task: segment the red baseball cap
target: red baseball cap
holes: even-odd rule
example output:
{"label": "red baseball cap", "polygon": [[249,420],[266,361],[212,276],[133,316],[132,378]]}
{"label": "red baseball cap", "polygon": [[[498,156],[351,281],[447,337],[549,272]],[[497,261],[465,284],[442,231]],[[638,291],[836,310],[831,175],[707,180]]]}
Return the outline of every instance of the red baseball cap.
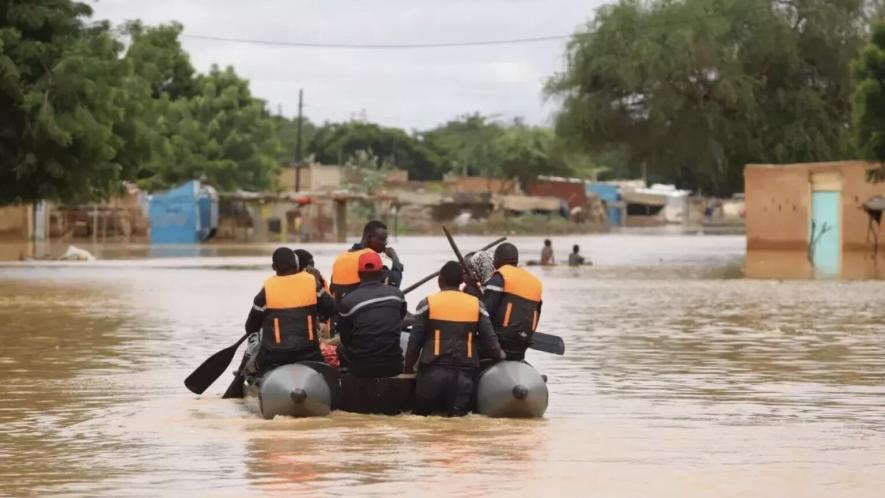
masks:
{"label": "red baseball cap", "polygon": [[370,273],[373,272],[381,271],[383,265],[379,254],[373,251],[370,251],[360,255],[358,262],[358,271]]}

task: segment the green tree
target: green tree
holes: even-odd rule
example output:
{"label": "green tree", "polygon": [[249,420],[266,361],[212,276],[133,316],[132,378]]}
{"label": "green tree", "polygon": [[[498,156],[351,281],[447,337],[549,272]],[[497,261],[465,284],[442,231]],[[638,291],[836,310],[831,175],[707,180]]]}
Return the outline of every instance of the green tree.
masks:
{"label": "green tree", "polygon": [[879,21],[873,25],[871,40],[852,66],[855,79],[855,88],[853,98],[853,111],[854,127],[859,148],[864,158],[880,163],[880,167],[872,172],[873,179],[880,181],[885,180],[885,21]]}
{"label": "green tree", "polygon": [[189,55],[181,46],[178,38],[183,30],[183,26],[177,23],[155,26],[146,26],[140,21],[130,21],[123,26],[122,33],[130,38],[130,45],[126,52],[125,59],[130,62],[134,75],[141,79],[150,88],[150,94],[153,99],[167,98],[171,100],[193,97],[197,93],[196,72],[191,64]]}
{"label": "green tree", "polygon": [[214,65],[207,75],[197,75],[195,83],[196,92],[193,97],[174,100],[162,100],[160,127],[168,142],[161,161],[154,161],[141,183],[150,189],[163,188],[192,179],[202,179],[223,190],[245,189],[250,190],[274,189],[279,168],[280,147],[273,119],[267,110],[264,101],[252,97],[247,81],[237,76],[232,68],[221,70]]}
{"label": "green tree", "polygon": [[[280,150],[279,163],[286,165],[294,164],[296,156],[297,134],[297,118],[290,119],[281,115],[275,115],[273,118],[277,139],[280,144]],[[309,152],[310,144],[314,139],[317,133],[317,126],[306,117],[303,117],[302,126],[302,157],[303,161],[309,161],[313,158]]]}
{"label": "green tree", "polygon": [[792,162],[840,159],[851,153],[849,115],[850,76],[848,66],[865,36],[861,27],[867,5],[861,0],[686,0],[681,2],[625,0],[599,10],[595,19],[569,44],[566,69],[548,82],[547,93],[563,103],[555,124],[559,137],[592,154],[623,146],[632,164],[646,164],[653,177],[722,194],[742,190],[742,167],[749,162]]}
{"label": "green tree", "polygon": [[494,140],[503,134],[503,127],[491,119],[478,113],[461,116],[429,131],[424,132],[421,136],[422,140],[430,149],[434,151],[439,159],[439,167],[440,173],[447,173],[451,172],[463,175],[480,174],[487,170],[496,160],[492,144]]}
{"label": "green tree", "polygon": [[504,179],[516,179],[524,186],[527,181],[539,175],[548,175],[562,173],[569,173],[567,166],[555,164],[551,157],[554,135],[552,130],[544,128],[530,127],[519,124],[506,129],[492,142],[492,160],[482,168],[484,174],[490,177]]}
{"label": "green tree", "polygon": [[376,124],[357,121],[341,123],[328,123],[318,128],[307,150],[320,162],[327,164],[341,164],[356,156],[359,151],[369,151],[379,158],[379,166],[394,166],[409,171],[410,177],[417,180],[431,179],[440,176],[437,167],[439,158],[419,140],[400,129],[383,127]]}
{"label": "green tree", "polygon": [[0,10],[0,204],[46,200],[67,201],[88,200],[107,195],[120,188],[122,180],[134,176],[135,166],[132,161],[118,161],[121,152],[134,144],[125,139],[125,123],[137,109],[130,104],[137,96],[128,94],[129,87],[120,83],[132,73],[130,67],[119,56],[123,47],[111,37],[106,23],[87,27],[83,21],[92,14],[88,5],[67,0],[10,0],[2,3]]}

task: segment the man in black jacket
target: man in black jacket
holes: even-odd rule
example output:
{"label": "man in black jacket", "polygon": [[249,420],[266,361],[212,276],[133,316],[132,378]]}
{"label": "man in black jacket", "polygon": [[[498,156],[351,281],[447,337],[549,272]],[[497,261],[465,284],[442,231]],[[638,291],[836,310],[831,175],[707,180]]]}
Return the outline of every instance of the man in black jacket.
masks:
{"label": "man in black jacket", "polygon": [[416,321],[410,336],[406,358],[406,371],[410,373],[418,362],[414,414],[424,415],[441,413],[451,416],[463,416],[469,411],[474,387],[475,372],[480,366],[480,356],[502,360],[504,356],[485,308],[478,298],[458,290],[463,281],[462,267],[451,260],[442,267],[438,281],[440,292],[421,301],[416,311]]}
{"label": "man in black jacket", "polygon": [[260,347],[257,353],[257,370],[274,366],[303,361],[324,361],[319,349],[318,317],[332,315],[335,310],[335,302],[315,277],[307,273],[299,273],[298,258],[290,248],[280,247],[273,252],[272,267],[276,274],[266,280],[261,290],[255,297],[245,325],[246,332],[260,334]]}
{"label": "man in black jacket", "polygon": [[400,322],[406,314],[407,306],[402,292],[397,288],[383,283],[385,275],[380,257],[376,252],[370,251],[359,256],[358,267],[360,283],[356,289],[348,293],[339,303],[337,329],[342,342],[339,354],[342,365],[355,375],[366,377],[391,377],[401,374],[403,367],[403,352],[400,346]]}

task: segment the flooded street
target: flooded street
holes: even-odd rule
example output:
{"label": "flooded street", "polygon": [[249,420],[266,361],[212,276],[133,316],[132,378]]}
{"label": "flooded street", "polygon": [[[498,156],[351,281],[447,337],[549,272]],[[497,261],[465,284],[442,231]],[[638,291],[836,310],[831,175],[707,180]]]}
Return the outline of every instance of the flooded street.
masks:
{"label": "flooded street", "polygon": [[[544,307],[538,330],[563,336],[567,352],[561,357],[530,351],[527,359],[549,377],[550,404],[544,420],[501,420],[472,415],[463,419],[369,416],[339,413],[326,418],[262,420],[237,401],[219,399],[231,377],[223,376],[202,396],[191,395],[181,382],[206,357],[239,339],[252,299],[269,273],[270,245],[207,256],[152,258],[139,254],[87,263],[0,266],[0,496],[140,496],[355,495],[689,497],[882,496],[885,482],[885,283],[875,282],[742,280],[744,237],[645,236],[624,234],[556,238],[553,245],[560,261],[574,242],[597,264],[591,268],[533,269],[545,282]],[[401,238],[395,245],[406,267],[404,286],[430,273],[451,256],[443,238]],[[327,277],[339,244],[306,245]],[[541,238],[515,238],[524,259],[537,259]],[[493,238],[457,237],[465,252]],[[411,307],[435,288],[429,284],[408,295]]]}

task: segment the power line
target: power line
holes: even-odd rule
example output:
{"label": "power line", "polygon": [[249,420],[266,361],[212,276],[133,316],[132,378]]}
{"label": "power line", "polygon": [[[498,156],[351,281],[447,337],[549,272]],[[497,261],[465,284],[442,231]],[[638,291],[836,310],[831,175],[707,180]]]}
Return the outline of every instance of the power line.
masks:
{"label": "power line", "polygon": [[535,37],[493,40],[454,42],[428,43],[392,44],[329,43],[293,42],[211,36],[182,33],[180,37],[187,38],[214,41],[286,47],[334,49],[385,49],[398,50],[443,48],[521,44],[536,43],[570,39],[577,35],[556,35]]}
{"label": "power line", "polygon": [[[375,49],[396,50],[447,48],[527,44],[566,40],[589,34],[583,30],[571,34],[491,40],[417,43],[330,43],[264,40],[182,33],[181,37],[201,40],[283,47],[333,49],[346,49],[369,50]],[[665,17],[654,22],[650,22],[644,19],[634,20],[634,26],[643,28],[672,25],[684,26],[685,20],[674,21]],[[694,17],[693,21],[701,21],[726,15],[741,13],[744,9],[737,8],[733,10],[727,9],[705,13]],[[766,4],[746,9],[746,12],[761,11],[771,11],[772,7]],[[806,7],[802,11],[822,11],[821,8]],[[647,16],[654,13],[650,11],[641,11],[640,15]]]}

